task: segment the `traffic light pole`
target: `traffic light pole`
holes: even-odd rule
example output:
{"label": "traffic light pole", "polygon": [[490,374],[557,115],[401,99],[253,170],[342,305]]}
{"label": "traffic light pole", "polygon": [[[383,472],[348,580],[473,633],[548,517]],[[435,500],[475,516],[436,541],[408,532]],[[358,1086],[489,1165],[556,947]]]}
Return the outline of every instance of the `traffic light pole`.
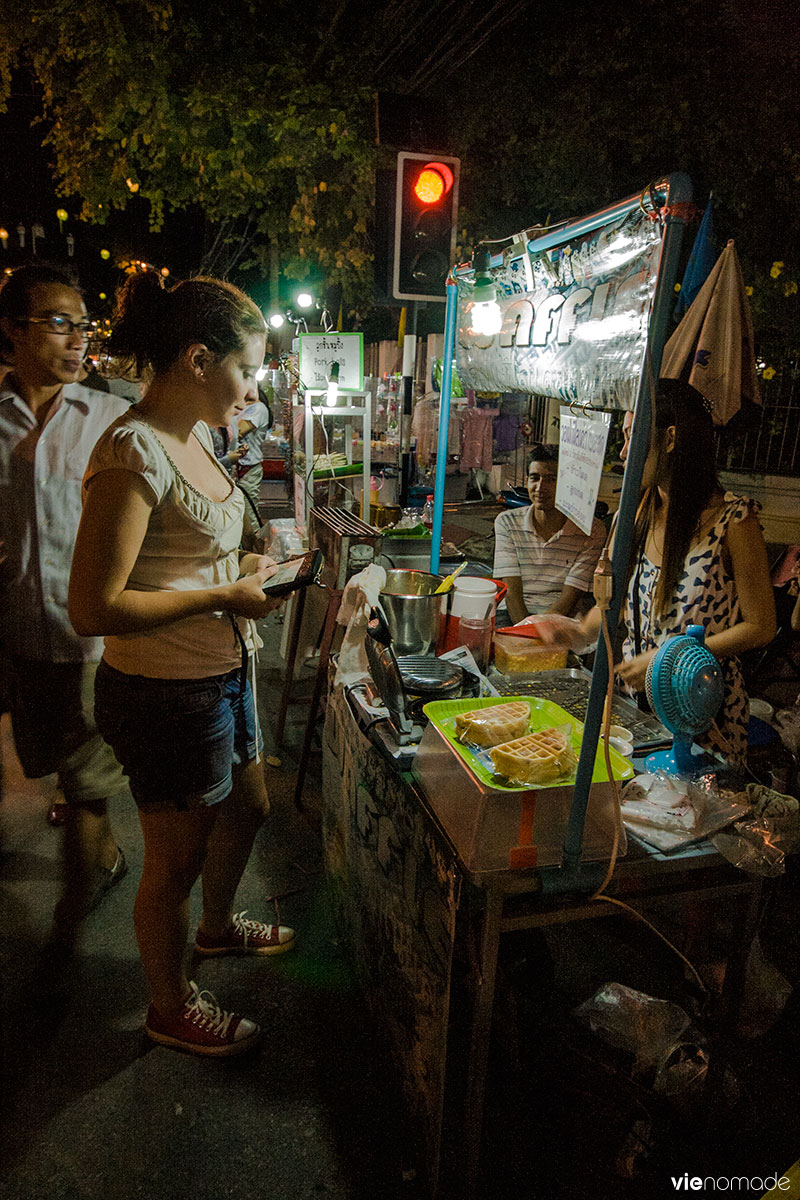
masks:
{"label": "traffic light pole", "polygon": [[408,320],[403,344],[402,387],[401,461],[400,492],[400,507],[407,508],[410,485],[413,472],[413,457],[411,453],[411,425],[413,409],[415,365],[416,361],[417,302],[412,300],[408,306]]}

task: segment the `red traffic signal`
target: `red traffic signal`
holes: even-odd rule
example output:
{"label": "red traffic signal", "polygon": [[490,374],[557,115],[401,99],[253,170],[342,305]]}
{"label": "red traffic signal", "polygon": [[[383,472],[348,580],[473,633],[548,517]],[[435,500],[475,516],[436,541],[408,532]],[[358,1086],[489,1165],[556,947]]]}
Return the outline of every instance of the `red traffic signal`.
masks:
{"label": "red traffic signal", "polygon": [[413,186],[414,193],[422,204],[428,205],[437,203],[453,186],[453,173],[446,164],[438,162],[429,162],[423,166]]}
{"label": "red traffic signal", "polygon": [[402,151],[397,157],[392,298],[444,302],[446,279],[455,255],[460,159],[450,157],[435,159],[425,155]]}

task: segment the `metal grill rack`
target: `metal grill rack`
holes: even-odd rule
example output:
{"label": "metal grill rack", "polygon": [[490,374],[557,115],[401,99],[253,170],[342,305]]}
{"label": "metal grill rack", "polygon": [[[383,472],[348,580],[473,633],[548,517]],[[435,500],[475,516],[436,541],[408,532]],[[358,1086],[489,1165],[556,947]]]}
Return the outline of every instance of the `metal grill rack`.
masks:
{"label": "metal grill rack", "polygon": [[[590,673],[579,667],[527,674],[513,675],[492,674],[491,681],[501,695],[527,695],[553,701],[579,720],[585,720],[591,677]],[[612,722],[632,730],[635,751],[648,750],[671,743],[672,735],[654,716],[640,711],[632,700],[615,694],[612,703]]]}
{"label": "metal grill rack", "polygon": [[319,548],[323,553],[324,565],[321,575],[322,581],[331,587],[342,589],[348,577],[362,566],[350,562],[352,546],[372,546],[374,559],[380,556],[382,533],[344,508],[322,506],[311,509],[309,516],[309,543]]}

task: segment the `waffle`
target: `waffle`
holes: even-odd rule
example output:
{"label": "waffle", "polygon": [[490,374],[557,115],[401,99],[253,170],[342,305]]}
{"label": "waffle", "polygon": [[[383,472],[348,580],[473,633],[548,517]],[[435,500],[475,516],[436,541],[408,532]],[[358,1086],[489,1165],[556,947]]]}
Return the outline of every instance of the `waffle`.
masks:
{"label": "waffle", "polygon": [[497,746],[489,752],[496,771],[514,783],[533,785],[552,782],[572,772],[577,764],[577,759],[565,735],[554,727],[534,732],[510,742]]}
{"label": "waffle", "polygon": [[455,722],[456,735],[460,741],[487,748],[524,736],[528,730],[530,719],[530,704],[526,701],[513,701],[457,714]]}

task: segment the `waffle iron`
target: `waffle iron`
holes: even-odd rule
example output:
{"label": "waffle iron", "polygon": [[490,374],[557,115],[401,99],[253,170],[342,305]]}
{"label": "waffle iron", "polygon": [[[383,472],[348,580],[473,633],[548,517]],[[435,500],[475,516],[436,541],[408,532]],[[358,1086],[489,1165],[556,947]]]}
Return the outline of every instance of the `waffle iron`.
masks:
{"label": "waffle iron", "polygon": [[468,676],[463,668],[430,655],[396,656],[391,644],[391,634],[384,616],[377,608],[371,608],[365,643],[366,652],[372,678],[378,694],[373,703],[381,703],[388,711],[388,720],[392,734],[400,746],[418,741],[422,733],[423,707],[428,701],[458,697],[463,694]]}

